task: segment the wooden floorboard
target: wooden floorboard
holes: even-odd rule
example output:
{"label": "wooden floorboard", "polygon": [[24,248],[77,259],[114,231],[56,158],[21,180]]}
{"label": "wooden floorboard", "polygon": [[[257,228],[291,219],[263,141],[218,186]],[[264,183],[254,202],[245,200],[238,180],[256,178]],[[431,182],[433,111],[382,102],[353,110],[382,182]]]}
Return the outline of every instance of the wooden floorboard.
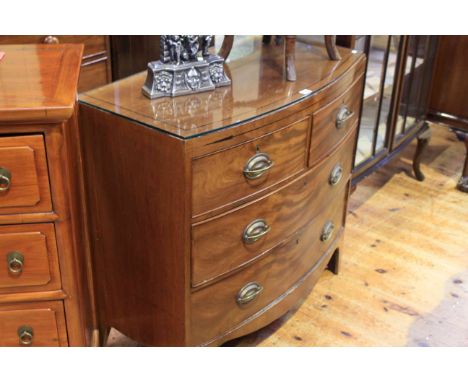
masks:
{"label": "wooden floorboard", "polygon": [[[291,312],[263,329],[239,339],[229,342],[227,346],[468,346],[468,195],[454,189],[464,161],[464,147],[445,127],[433,126],[433,139],[423,159],[422,169],[426,176],[424,183],[416,181],[411,171],[411,159],[416,145],[410,145],[402,155],[360,183],[351,198],[340,274],[336,276],[327,271],[323,274],[313,292],[295,312]],[[108,344],[115,346],[135,345],[114,331]]]}

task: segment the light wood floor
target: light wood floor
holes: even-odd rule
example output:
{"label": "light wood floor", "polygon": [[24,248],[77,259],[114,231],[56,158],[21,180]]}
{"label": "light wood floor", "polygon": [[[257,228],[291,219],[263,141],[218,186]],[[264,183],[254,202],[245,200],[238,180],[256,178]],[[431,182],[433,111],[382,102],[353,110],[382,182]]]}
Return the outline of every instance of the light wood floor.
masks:
{"label": "light wood floor", "polygon": [[[290,313],[263,329],[247,336],[230,342],[228,346],[468,346],[468,195],[454,189],[464,160],[464,147],[446,128],[434,126],[432,140],[424,158],[422,168],[426,176],[425,182],[417,182],[411,174],[411,159],[415,146],[411,144],[401,156],[360,183],[351,198],[340,274],[336,276],[327,271],[322,276],[314,290],[297,311]],[[109,342],[111,346],[130,346],[135,344],[113,331]]]}

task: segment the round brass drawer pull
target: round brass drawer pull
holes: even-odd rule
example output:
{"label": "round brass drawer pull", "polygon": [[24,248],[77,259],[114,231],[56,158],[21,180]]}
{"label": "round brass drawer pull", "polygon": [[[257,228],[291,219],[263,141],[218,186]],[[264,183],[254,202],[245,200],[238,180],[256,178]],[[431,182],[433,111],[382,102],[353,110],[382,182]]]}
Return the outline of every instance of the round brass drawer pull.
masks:
{"label": "round brass drawer pull", "polygon": [[24,257],[20,252],[14,251],[7,254],[8,271],[12,274],[18,275],[18,274],[22,273],[24,264]]}
{"label": "round brass drawer pull", "polygon": [[263,287],[259,284],[255,282],[250,282],[240,289],[239,293],[238,291],[236,302],[241,306],[249,303],[256,299],[262,292],[263,291]]}
{"label": "round brass drawer pull", "polygon": [[259,178],[267,172],[272,168],[274,164],[266,153],[258,153],[250,158],[244,168],[243,173],[246,178],[250,180]]}
{"label": "round brass drawer pull", "polygon": [[342,105],[341,105],[337,113],[336,120],[336,129],[340,129],[344,127],[346,122],[354,115],[354,112],[350,110],[348,106],[344,104]]}
{"label": "round brass drawer pull", "polygon": [[323,227],[320,239],[322,242],[326,242],[330,240],[330,239],[333,235],[335,227],[332,221],[327,221]]}
{"label": "round brass drawer pull", "polygon": [[343,169],[341,165],[339,164],[337,164],[332,170],[329,177],[329,184],[333,186],[337,185],[341,180],[343,175]]}
{"label": "round brass drawer pull", "polygon": [[10,189],[11,181],[11,173],[8,169],[0,167],[0,192],[4,192],[9,190]]}
{"label": "round brass drawer pull", "polygon": [[45,37],[43,41],[43,43],[48,44],[59,44],[59,39],[55,36],[50,35],[46,37]]}
{"label": "round brass drawer pull", "polygon": [[264,219],[256,219],[249,224],[244,230],[243,235],[243,239],[244,243],[249,244],[254,243],[263,237],[270,232],[271,228]]}
{"label": "round brass drawer pull", "polygon": [[20,345],[26,346],[30,346],[32,344],[33,340],[34,332],[32,327],[26,326],[22,326],[18,328],[18,333],[19,341]]}

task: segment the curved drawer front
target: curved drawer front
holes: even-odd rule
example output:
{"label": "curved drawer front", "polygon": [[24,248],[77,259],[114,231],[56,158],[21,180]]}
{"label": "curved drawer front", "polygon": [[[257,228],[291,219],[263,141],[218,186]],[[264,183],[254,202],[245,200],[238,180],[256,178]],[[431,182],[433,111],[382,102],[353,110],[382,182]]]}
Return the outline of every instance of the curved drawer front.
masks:
{"label": "curved drawer front", "polygon": [[51,210],[51,202],[44,144],[42,136],[21,136],[17,137],[0,137],[0,214],[4,214],[34,212],[47,212]]}
{"label": "curved drawer front", "polygon": [[[340,148],[333,155],[310,172],[302,176],[283,188],[265,197],[219,217],[203,222],[195,224],[192,229],[192,285],[196,286],[235,269],[259,256],[290,236],[313,219],[322,208],[336,200],[343,194],[351,169],[352,151],[354,144],[354,134],[352,134]],[[333,177],[334,185],[330,184]]]}
{"label": "curved drawer front", "polygon": [[[305,228],[287,242],[281,245],[264,258],[232,276],[194,292],[191,297],[192,309],[192,340],[194,344],[201,344],[221,335],[239,324],[261,310],[284,293],[312,268],[336,241],[340,235],[344,223],[346,199],[347,193],[343,191],[338,201],[324,210]],[[327,228],[331,223],[334,227],[331,232]],[[330,233],[326,238],[322,237],[325,231]]]}
{"label": "curved drawer front", "polygon": [[0,226],[0,294],[5,293],[33,291],[56,290],[61,287],[54,229],[53,224],[28,224],[22,225]]}
{"label": "curved drawer front", "polygon": [[30,303],[0,306],[0,346],[22,346],[26,347],[37,346],[67,346],[66,334],[59,328],[59,323],[64,322],[63,304],[60,302],[46,302],[42,303]]}
{"label": "curved drawer front", "polygon": [[240,145],[214,154],[199,158],[193,161],[193,177],[192,216],[196,216],[223,206],[265,189],[305,169],[306,165],[308,133],[310,125],[309,117],[274,132]]}
{"label": "curved drawer front", "polygon": [[339,142],[346,137],[350,130],[357,122],[360,111],[361,97],[363,82],[361,76],[344,94],[332,102],[317,111],[313,115],[313,122],[309,161],[309,166],[313,165],[319,160],[330,153]]}

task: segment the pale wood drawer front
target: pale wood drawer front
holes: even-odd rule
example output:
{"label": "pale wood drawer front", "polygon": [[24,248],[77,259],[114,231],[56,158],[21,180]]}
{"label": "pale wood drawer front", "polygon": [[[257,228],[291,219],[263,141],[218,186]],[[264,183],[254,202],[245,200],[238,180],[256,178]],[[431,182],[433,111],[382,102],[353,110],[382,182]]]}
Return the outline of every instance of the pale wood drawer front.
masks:
{"label": "pale wood drawer front", "polygon": [[[192,305],[192,333],[194,344],[200,344],[218,336],[235,327],[264,308],[270,303],[278,298],[297,282],[304,275],[315,266],[321,258],[336,241],[340,237],[344,221],[347,192],[347,186],[332,204],[319,213],[312,223],[296,234],[287,242],[278,247],[266,257],[233,275],[218,282],[194,292],[191,297]],[[329,236],[322,238],[326,226],[333,225],[333,230],[328,230]]]}
{"label": "pale wood drawer front", "polygon": [[[192,225],[192,286],[198,286],[235,269],[251,261],[290,236],[313,219],[323,207],[331,203],[341,194],[351,173],[352,151],[354,144],[354,133],[348,138],[331,157],[317,166],[309,172],[273,193],[221,216]],[[256,240],[248,239],[253,235],[260,235]],[[335,176],[334,184],[330,183],[332,176]]]}
{"label": "pale wood drawer front", "polygon": [[59,290],[61,285],[54,228],[54,224],[28,224],[22,225],[0,226],[0,295],[6,293],[32,291]]}
{"label": "pale wood drawer front", "polygon": [[66,332],[64,328],[64,320],[63,304],[60,302],[45,302],[43,303],[30,303],[10,305],[0,305],[0,346],[22,346],[26,347],[39,346],[67,346]]}
{"label": "pale wood drawer front", "polygon": [[193,196],[192,217],[242,199],[265,189],[302,171],[306,166],[306,161],[308,137],[308,132],[310,125],[310,118],[306,118],[274,132],[235,147],[194,160],[193,165]]}
{"label": "pale wood drawer front", "polygon": [[311,166],[319,160],[326,156],[349,134],[351,129],[357,122],[360,111],[361,95],[363,81],[360,79],[341,96],[313,114],[313,121],[311,143],[310,148],[309,165]]}
{"label": "pale wood drawer front", "polygon": [[35,136],[0,137],[0,214],[22,213],[33,212],[47,212],[52,210],[45,150],[42,135],[34,135]]}

